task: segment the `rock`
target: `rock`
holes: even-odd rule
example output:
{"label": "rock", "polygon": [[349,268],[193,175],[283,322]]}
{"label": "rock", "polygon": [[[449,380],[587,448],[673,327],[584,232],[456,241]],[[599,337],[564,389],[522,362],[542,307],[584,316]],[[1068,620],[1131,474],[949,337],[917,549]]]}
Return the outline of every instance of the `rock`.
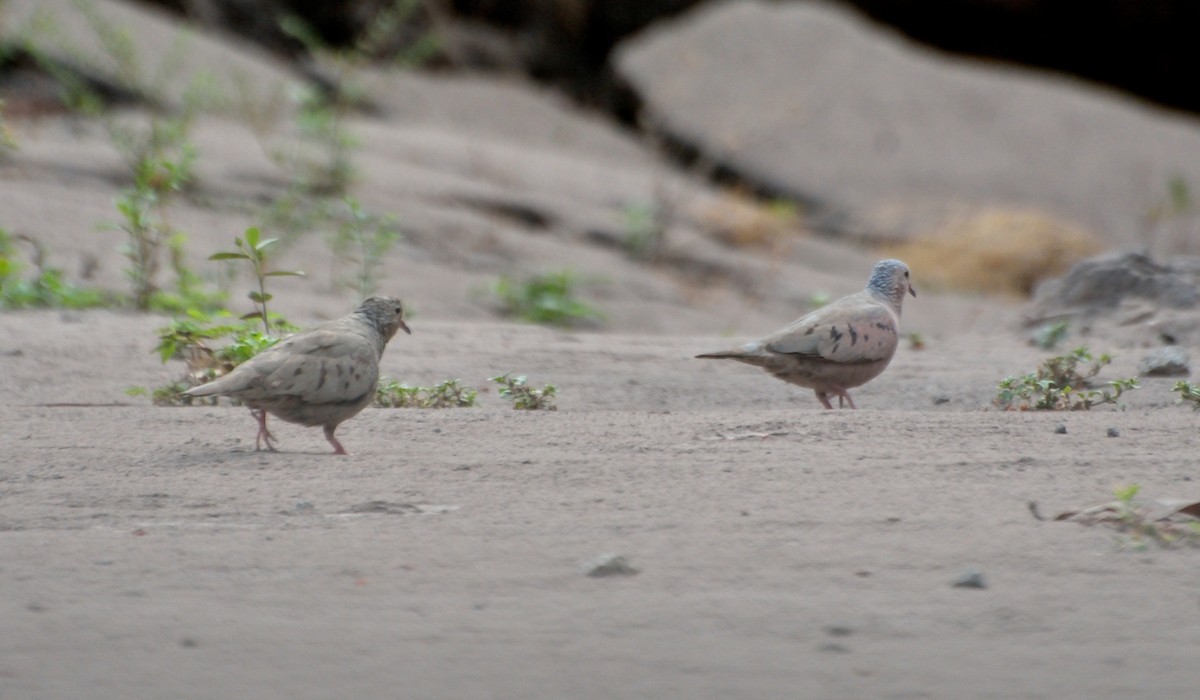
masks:
{"label": "rock", "polygon": [[1200,257],[1173,256],[1169,263],[1160,263],[1141,252],[1115,252],[1087,259],[1076,264],[1062,277],[1045,281],[1037,287],[1032,301],[1023,315],[1026,326],[1038,326],[1050,321],[1080,322],[1086,326],[1100,326],[1138,344],[1185,343],[1200,338]]}
{"label": "rock", "polygon": [[1067,426],[1064,424],[1059,424],[1055,426],[1054,432],[1057,434],[1067,434]]}
{"label": "rock", "polygon": [[799,199],[825,229],[876,238],[877,230],[904,235],[935,228],[964,204],[998,202],[1054,213],[1116,242],[1145,229],[1147,182],[1165,197],[1171,178],[1200,182],[1200,131],[1175,116],[1148,110],[1145,105],[1062,79],[962,62],[920,50],[857,16],[826,4],[739,1],[705,4],[672,21],[661,22],[617,46],[614,59],[617,70],[644,99],[644,115],[672,139],[767,191]]}
{"label": "rock", "polygon": [[[177,107],[184,105],[188,92],[199,79],[212,79],[214,88],[228,99],[238,96],[266,101],[280,94],[285,87],[300,80],[300,76],[262,48],[229,36],[197,33],[188,23],[145,8],[139,4],[114,0],[89,0],[87,5],[100,20],[136,38],[133,60],[143,85],[132,86],[119,60],[105,48],[99,34],[78,6],[70,0],[7,0],[0,11],[0,43],[19,45],[26,39],[31,40],[39,52],[71,69],[121,92],[154,92],[137,96]],[[52,27],[49,31],[38,32],[25,29],[36,18]],[[177,70],[158,79],[162,66],[173,61],[179,65]]]}
{"label": "rock", "polygon": [[1138,368],[1138,376],[1151,377],[1157,376],[1162,377],[1187,376],[1191,375],[1190,364],[1190,357],[1187,351],[1181,347],[1172,345],[1155,349],[1146,355],[1140,362]]}
{"label": "rock", "polygon": [[1094,313],[1114,309],[1127,299],[1132,297],[1149,301],[1157,305],[1173,308],[1190,308],[1200,303],[1200,258],[1178,258],[1171,264],[1160,264],[1140,252],[1118,252],[1097,256],[1081,262],[1070,269],[1063,277],[1045,282],[1035,292],[1034,305],[1040,307],[1053,307],[1059,315],[1073,310]]}
{"label": "rock", "polygon": [[1106,436],[1110,438],[1115,438],[1120,436],[1120,432],[1117,428],[1109,427],[1106,432]]}
{"label": "rock", "polygon": [[640,571],[630,565],[624,556],[612,554],[604,554],[585,563],[584,570],[585,575],[592,577],[631,576],[636,574]]}
{"label": "rock", "polygon": [[960,588],[987,589],[987,586],[983,572],[973,569],[968,569],[955,579],[952,584],[953,587]]}

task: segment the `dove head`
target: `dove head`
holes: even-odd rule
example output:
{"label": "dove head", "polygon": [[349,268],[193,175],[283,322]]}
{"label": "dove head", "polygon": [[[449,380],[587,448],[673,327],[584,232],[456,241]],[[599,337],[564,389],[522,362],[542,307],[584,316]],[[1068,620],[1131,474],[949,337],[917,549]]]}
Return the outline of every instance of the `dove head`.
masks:
{"label": "dove head", "polygon": [[874,267],[870,278],[867,284],[867,289],[875,295],[887,301],[899,315],[905,294],[910,294],[915,297],[917,293],[910,283],[910,271],[906,264],[899,260],[889,259],[878,262]]}
{"label": "dove head", "polygon": [[411,334],[410,330],[403,319],[404,308],[402,303],[399,299],[392,297],[371,297],[362,302],[356,313],[365,317],[366,322],[375,328],[385,343],[395,335],[398,330],[403,329],[406,333]]}

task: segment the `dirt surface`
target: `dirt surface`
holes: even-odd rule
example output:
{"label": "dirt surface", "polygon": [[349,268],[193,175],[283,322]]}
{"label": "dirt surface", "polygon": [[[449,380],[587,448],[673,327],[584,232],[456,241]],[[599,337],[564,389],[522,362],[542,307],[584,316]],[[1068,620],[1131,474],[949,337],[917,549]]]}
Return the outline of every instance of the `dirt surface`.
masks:
{"label": "dirt surface", "polygon": [[[159,407],[125,389],[160,386],[183,375],[182,361],[161,362],[151,350],[166,317],[113,311],[3,311],[0,324],[0,700],[416,698],[570,700],[613,698],[1181,698],[1195,695],[1200,603],[1196,550],[1134,549],[1109,529],[1034,519],[1029,501],[1048,514],[1111,499],[1115,487],[1137,482],[1149,497],[1197,499],[1198,416],[1176,404],[1172,379],[1147,379],[1120,409],[1048,414],[999,411],[991,405],[999,378],[1032,370],[1045,353],[1027,345],[1020,303],[940,291],[913,267],[919,297],[905,301],[903,327],[925,338],[920,351],[906,338],[889,370],[853,395],[861,410],[823,411],[811,392],[786,385],[749,366],[691,359],[774,330],[826,299],[861,289],[880,251],[806,233],[803,213],[783,217],[672,165],[642,140],[525,84],[459,76],[379,75],[371,91],[381,111],[347,121],[356,142],[352,192],[370,212],[395,215],[404,237],[380,259],[379,291],[404,298],[414,334],[397,338],[383,358],[383,374],[424,387],[453,377],[479,388],[508,370],[559,386],[558,412],[515,412],[492,390],[467,410],[368,409],[337,431],[352,457],[335,458],[319,431],[274,423],[280,453],[254,452],[254,420],[237,406]],[[0,227],[40,243],[46,264],[77,284],[128,293],[127,273],[113,200],[130,182],[130,169],[102,121],[50,116],[5,120],[19,147],[0,156]],[[185,261],[211,287],[222,281],[207,256],[230,247],[294,175],[269,155],[289,138],[286,123],[265,138],[231,116],[202,115],[192,126],[198,182],[170,203],[170,223],[187,234]],[[272,278],[273,308],[301,326],[347,313],[357,302],[329,248],[330,230],[310,221],[273,251],[275,269],[306,269],[307,278]],[[502,320],[487,290],[499,276],[573,270],[580,298],[606,314],[585,329],[561,332]],[[1118,356],[1101,379],[1128,377],[1161,335],[1153,314],[1137,313],[1066,341]],[[650,260],[630,255],[630,213],[648,205],[662,211],[662,250]],[[587,577],[584,564],[607,554],[624,556],[636,575]],[[248,312],[246,274],[224,280],[233,312]],[[983,572],[984,590],[951,585],[971,571]],[[35,268],[32,246],[18,243],[23,276]],[[134,110],[105,120],[146,119]]]}
{"label": "dirt surface", "polygon": [[[1,417],[8,452],[0,481],[0,620],[0,696],[7,698],[127,697],[696,698],[1064,698],[1187,697],[1194,688],[1200,594],[1194,575],[1197,551],[1120,550],[1108,529],[1034,520],[1025,505],[1036,500],[1047,513],[1110,498],[1113,486],[1137,481],[1149,495],[1195,497],[1196,416],[1172,403],[1168,380],[1148,380],[1128,409],[1037,415],[988,409],[994,378],[1030,367],[1039,354],[1009,333],[936,335],[922,352],[903,347],[888,373],[855,393],[860,411],[822,411],[813,397],[749,367],[687,359],[696,352],[730,343],[719,337],[562,333],[509,324],[418,322],[385,355],[384,373],[422,383],[457,376],[478,387],[490,375],[516,368],[561,388],[559,412],[516,412],[490,392],[471,410],[369,409],[339,432],[352,457],[333,458],[318,431],[277,424],[281,453],[255,453],[251,416],[235,407],[161,408],[120,394],[126,385],[159,383],[180,368],[160,365],[143,342],[161,319],[111,313],[24,312],[0,315]],[[624,555],[640,574],[610,578],[585,577],[583,563],[606,553]],[[972,568],[984,572],[987,589],[952,588],[952,581]],[[1126,374],[1139,352],[1127,349],[1112,375]]]}

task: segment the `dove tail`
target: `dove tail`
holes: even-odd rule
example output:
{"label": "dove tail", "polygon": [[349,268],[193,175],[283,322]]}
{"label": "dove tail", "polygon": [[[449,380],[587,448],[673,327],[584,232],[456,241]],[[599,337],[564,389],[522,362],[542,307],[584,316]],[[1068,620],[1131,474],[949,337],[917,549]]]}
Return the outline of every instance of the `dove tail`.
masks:
{"label": "dove tail", "polygon": [[720,351],[701,354],[694,356],[697,359],[738,359],[744,356],[744,352],[741,350],[736,350]]}
{"label": "dove tail", "polygon": [[223,393],[223,391],[219,381],[215,380],[193,387],[181,393],[188,396],[199,397],[215,395]]}

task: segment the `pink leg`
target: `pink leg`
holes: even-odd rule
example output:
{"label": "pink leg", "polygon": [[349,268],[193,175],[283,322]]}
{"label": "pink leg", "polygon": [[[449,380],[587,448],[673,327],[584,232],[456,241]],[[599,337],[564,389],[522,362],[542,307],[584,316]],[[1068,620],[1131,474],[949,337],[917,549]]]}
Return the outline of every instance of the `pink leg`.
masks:
{"label": "pink leg", "polygon": [[[851,409],[856,409],[856,406],[847,391],[838,389],[837,394],[839,398],[839,408],[843,407],[847,403]],[[845,404],[842,403],[844,399]]]}
{"label": "pink leg", "polygon": [[258,422],[259,428],[256,438],[256,451],[261,450],[261,444],[265,443],[268,450],[273,452],[276,451],[271,442],[276,439],[269,431],[266,424],[266,420],[267,414],[265,410],[257,409],[252,409],[251,412]]}
{"label": "pink leg", "polygon": [[324,426],[324,434],[327,440],[334,448],[334,454],[339,455],[348,455],[348,453],[339,441],[334,437],[334,432],[337,426],[335,425]]}
{"label": "pink leg", "polygon": [[829,400],[826,392],[820,391],[815,391],[817,397],[825,409],[831,410],[833,407]]}

